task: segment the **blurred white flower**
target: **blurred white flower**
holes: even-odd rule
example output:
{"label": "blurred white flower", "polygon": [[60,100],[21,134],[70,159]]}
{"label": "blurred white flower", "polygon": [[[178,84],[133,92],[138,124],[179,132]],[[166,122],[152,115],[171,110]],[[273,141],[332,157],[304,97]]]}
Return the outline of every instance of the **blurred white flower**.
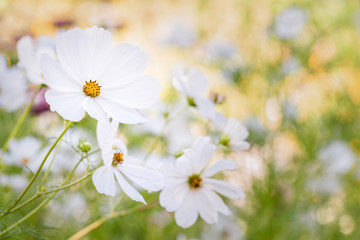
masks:
{"label": "blurred white flower", "polygon": [[175,88],[182,94],[186,97],[189,105],[197,108],[198,112],[204,117],[209,120],[218,128],[223,127],[226,121],[226,117],[221,113],[215,109],[215,103],[205,96],[206,92],[208,88],[209,84],[208,80],[204,74],[198,70],[191,67],[186,74],[183,67],[179,65],[175,65],[173,68],[173,83]]}
{"label": "blurred white flower", "polygon": [[168,212],[175,212],[175,219],[177,224],[183,228],[187,228],[195,223],[199,214],[207,223],[212,224],[218,222],[218,212],[227,215],[231,215],[230,211],[223,201],[215,192],[219,193],[232,199],[244,197],[244,192],[228,183],[224,181],[209,178],[222,170],[235,170],[237,167],[235,162],[225,159],[220,160],[208,167],[206,167],[213,156],[216,147],[210,143],[210,137],[202,137],[193,149],[185,149],[184,153],[181,157],[177,158],[175,164],[164,163],[161,168],[163,172],[168,178],[165,183],[165,187],[161,192],[159,197],[161,206],[165,207]]}
{"label": "blurred white flower", "polygon": [[4,161],[6,164],[15,165],[22,167],[27,166],[31,171],[35,171],[38,167],[37,164],[41,156],[41,143],[36,137],[28,136],[18,140],[14,139],[9,143],[8,152],[4,154]]}
{"label": "blurred white flower", "polygon": [[125,177],[129,179],[144,189],[151,191],[158,191],[163,188],[163,176],[159,172],[145,168],[142,164],[142,162],[133,157],[128,155],[127,148],[121,139],[115,137],[115,136],[119,123],[115,121],[111,121],[110,128],[100,122],[98,122],[97,128],[97,139],[102,152],[102,157],[104,165],[97,169],[92,176],[93,182],[98,192],[108,195],[113,196],[115,195],[117,190],[116,186],[115,177],[121,188],[124,192],[126,194],[132,199],[146,204],[145,201],[139,192],[132,186],[128,182]]}
{"label": "blurred white flower", "polygon": [[318,158],[323,165],[324,169],[327,174],[341,174],[346,173],[354,166],[355,162],[355,155],[353,151],[348,144],[342,141],[338,140],[333,142],[326,146],[321,149],[318,154]]}
{"label": "blurred white flower", "polygon": [[236,46],[224,40],[216,39],[211,41],[205,46],[206,52],[208,56],[211,61],[221,61],[231,59],[235,57],[236,56],[240,59]]}
{"label": "blurred white flower", "polygon": [[40,59],[42,54],[46,54],[50,57],[55,60],[56,58],[55,47],[55,43],[54,39],[45,36],[37,38],[37,40],[32,39],[30,36],[24,36],[18,41],[17,46],[17,51],[19,60],[18,65],[19,68],[24,69],[27,77],[30,82],[37,85],[41,84],[45,84],[40,65]]}
{"label": "blurred white flower", "polygon": [[49,104],[52,111],[57,111],[63,118],[73,121],[80,121],[86,112],[92,117],[104,123],[108,123],[110,118],[122,123],[131,124],[147,121],[136,109],[146,108],[154,104],[158,99],[161,87],[157,79],[143,75],[146,60],[145,56],[138,48],[126,43],[122,43],[115,46],[110,32],[101,28],[93,27],[84,30],[77,28],[58,34],[56,51],[59,62],[44,54],[41,59],[41,64],[46,83],[50,89],[45,93],[46,100]]}
{"label": "blurred white flower", "polygon": [[238,152],[240,151],[249,149],[250,145],[249,143],[244,140],[248,137],[249,133],[245,126],[242,125],[238,120],[234,118],[229,118],[223,130],[223,133],[220,138],[219,143],[220,144],[231,149],[232,150]]}
{"label": "blurred white flower", "polygon": [[219,221],[216,225],[212,226],[208,226],[203,230],[201,239],[206,240],[220,239],[223,240],[241,240],[243,235],[243,232],[239,225],[234,217],[227,217],[219,216]]}
{"label": "blurred white flower", "polygon": [[28,87],[25,79],[19,69],[15,67],[8,68],[8,64],[7,59],[4,55],[0,54],[0,107],[7,111],[12,112],[17,110],[25,104],[28,100],[28,96],[27,91]]}
{"label": "blurred white flower", "polygon": [[288,57],[283,63],[281,67],[281,72],[285,75],[289,75],[298,70],[301,68],[301,64],[300,64],[299,60],[293,57]]}
{"label": "blurred white flower", "polygon": [[306,22],[308,17],[306,13],[303,9],[300,8],[295,6],[291,6],[282,11],[281,13],[275,16],[275,23],[274,30],[276,35],[281,39],[292,39],[298,36],[301,32]]}
{"label": "blurred white flower", "polygon": [[25,176],[21,175],[11,175],[1,174],[0,177],[0,185],[5,186],[11,186],[15,191],[19,192],[23,190],[26,186],[28,182],[27,178]]}
{"label": "blurred white flower", "polygon": [[197,34],[195,28],[188,22],[182,19],[175,19],[171,24],[166,27],[165,32],[160,35],[165,35],[161,41],[160,39],[160,43],[164,43],[162,44],[177,46],[183,48],[189,47],[195,43],[197,36]]}
{"label": "blurred white flower", "polygon": [[323,175],[313,179],[309,179],[306,184],[307,189],[312,192],[319,194],[328,195],[332,195],[337,194],[341,191],[342,187],[342,185],[338,176],[330,175]]}

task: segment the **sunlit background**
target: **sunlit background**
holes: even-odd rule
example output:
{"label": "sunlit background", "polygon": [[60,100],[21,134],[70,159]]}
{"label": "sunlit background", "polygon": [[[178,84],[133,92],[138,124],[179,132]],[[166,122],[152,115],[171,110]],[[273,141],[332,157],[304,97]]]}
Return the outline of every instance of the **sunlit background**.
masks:
{"label": "sunlit background", "polygon": [[[146,74],[156,77],[162,84],[161,102],[148,111],[149,117],[155,120],[143,125],[122,126],[120,132],[136,155],[144,154],[137,148],[147,149],[163,124],[155,119],[156,111],[169,111],[186,103],[172,86],[171,77],[173,64],[200,69],[208,77],[211,86],[208,95],[220,94],[225,100],[216,107],[227,116],[239,119],[248,129],[250,134],[247,140],[252,146],[249,150],[225,156],[237,162],[239,170],[225,173],[226,180],[246,191],[246,199],[228,201],[234,216],[220,218],[216,225],[208,225],[200,219],[194,226],[184,230],[176,225],[172,214],[159,207],[110,220],[87,235],[85,239],[252,239],[274,239],[278,240],[301,239],[360,239],[360,170],[359,165],[360,141],[360,2],[356,0],[305,0],[301,1],[279,0],[213,0],[129,1],[0,0],[0,51],[8,56],[14,66],[17,62],[16,43],[23,35],[53,37],[62,31],[76,27],[84,28],[95,25],[110,30],[116,42],[128,42],[140,47],[146,54],[148,59]],[[84,184],[60,193],[41,213],[30,219],[13,234],[21,239],[65,239],[106,212],[115,201],[96,192],[89,180]],[[168,126],[166,133],[152,158],[167,158],[183,148],[192,146],[195,139],[209,132],[208,126],[191,111]],[[56,113],[46,112],[27,119],[17,138],[30,134],[45,139],[59,132],[62,122]],[[4,205],[19,194],[27,179],[10,179],[26,175],[26,171],[3,165],[0,177],[0,204]],[[12,113],[0,110],[0,144],[2,145],[22,110]],[[95,145],[95,121],[86,119],[76,126],[87,131]],[[125,200],[123,209],[136,204]],[[218,153],[217,160],[227,153]]]}

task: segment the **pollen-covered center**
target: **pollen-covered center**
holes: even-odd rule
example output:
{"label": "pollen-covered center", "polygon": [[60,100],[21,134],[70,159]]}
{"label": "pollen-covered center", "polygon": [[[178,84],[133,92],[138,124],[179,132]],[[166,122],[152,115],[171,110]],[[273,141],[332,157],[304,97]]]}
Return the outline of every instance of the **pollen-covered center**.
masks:
{"label": "pollen-covered center", "polygon": [[119,152],[115,152],[117,153],[114,153],[112,164],[112,166],[116,167],[117,165],[122,163],[124,161],[123,157],[123,153]]}
{"label": "pollen-covered center", "polygon": [[188,178],[188,182],[191,188],[196,188],[194,189],[200,188],[202,184],[202,180],[199,175],[193,175]]}
{"label": "pollen-covered center", "polygon": [[100,87],[96,80],[94,81],[90,80],[89,82],[87,81],[86,81],[84,86],[83,87],[83,91],[86,95],[94,98],[100,95],[100,91],[101,85]]}

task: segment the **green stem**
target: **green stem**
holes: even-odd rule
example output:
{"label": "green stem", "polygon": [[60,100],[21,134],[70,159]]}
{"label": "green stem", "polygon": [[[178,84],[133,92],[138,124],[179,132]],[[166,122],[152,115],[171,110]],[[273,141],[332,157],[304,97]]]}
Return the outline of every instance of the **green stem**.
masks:
{"label": "green stem", "polygon": [[50,193],[52,193],[49,197],[44,200],[41,204],[25,216],[16,222],[12,225],[1,232],[0,233],[0,237],[7,233],[16,227],[29,218],[36,213],[43,207],[61,190],[72,186],[84,180],[90,175],[93,173],[89,174],[88,174],[84,177],[70,184],[66,185],[65,184],[72,176],[74,173],[76,169],[82,160],[83,159],[80,159],[68,176],[64,181],[61,187],[43,193],[39,193],[33,197],[35,200],[35,196],[40,195]]}
{"label": "green stem", "polygon": [[[40,172],[47,159],[52,151],[63,136],[70,127],[71,126],[73,122],[71,121],[72,122],[68,122],[63,131],[50,148],[45,156],[36,172],[33,176],[26,188],[24,190],[11,206],[6,210],[6,212],[10,212],[20,201],[29,189],[36,179]],[[0,217],[4,216],[5,214],[1,213],[3,214],[0,214]]]}
{"label": "green stem", "polygon": [[133,213],[148,209],[158,204],[158,200],[148,205],[143,205],[143,206],[131,209],[119,211],[120,212],[110,213],[110,215],[106,217],[102,217],[80,230],[69,238],[67,239],[70,240],[77,240],[82,238],[88,234],[88,233],[97,228],[107,221],[107,220],[118,217],[127,215]]}
{"label": "green stem", "polygon": [[29,103],[12,130],[10,134],[6,140],[5,143],[2,148],[3,152],[6,152],[8,148],[8,146],[10,142],[15,136],[23,124],[31,109],[33,105],[35,99],[37,95],[41,88],[41,86],[38,86],[35,90],[31,98],[30,103]]}
{"label": "green stem", "polygon": [[154,141],[152,146],[151,146],[144,159],[144,161],[146,160],[155,149],[163,134],[165,130],[169,123],[175,119],[175,118],[179,116],[188,109],[188,105],[185,106],[185,107],[181,109],[178,113],[174,114],[173,116],[166,119],[164,125],[156,137]]}

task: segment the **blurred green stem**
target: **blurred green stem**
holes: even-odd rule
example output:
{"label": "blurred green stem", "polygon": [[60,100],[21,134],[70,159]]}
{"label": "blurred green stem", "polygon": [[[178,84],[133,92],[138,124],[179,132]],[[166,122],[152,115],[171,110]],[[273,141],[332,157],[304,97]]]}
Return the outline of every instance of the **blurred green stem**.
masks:
{"label": "blurred green stem", "polygon": [[181,109],[178,113],[175,114],[171,117],[167,117],[165,120],[165,122],[162,128],[156,137],[153,144],[152,145],[146,155],[144,159],[144,161],[146,160],[155,149],[163,134],[165,130],[169,123],[179,116],[188,109],[188,105],[185,106],[185,107]]}
{"label": "blurred green stem", "polygon": [[[91,176],[93,172],[89,173],[88,173],[83,177],[74,182],[67,185],[65,185],[68,180],[70,180],[76,169],[83,159],[80,159],[76,165],[74,167],[68,176],[64,181],[59,188],[57,188],[47,191],[48,192],[39,193],[35,195],[31,198],[28,200],[33,200],[44,194],[52,193],[49,197],[44,200],[41,204],[25,216],[12,225],[1,232],[0,233],[0,237],[7,233],[16,227],[36,213],[50,201],[60,190],[65,189],[77,184],[77,183],[81,182]],[[24,204],[28,202],[29,201],[22,203]]]}
{"label": "blurred green stem", "polygon": [[6,152],[8,148],[8,146],[10,142],[15,136],[23,124],[31,109],[33,105],[35,99],[37,95],[41,88],[41,85],[34,90],[34,91],[30,101],[26,108],[22,114],[14,127],[6,140],[2,148],[3,152]]}
{"label": "blurred green stem", "polygon": [[[29,189],[36,179],[38,175],[39,175],[42,168],[50,154],[57,144],[73,123],[72,121],[71,121],[67,123],[63,131],[50,148],[42,161],[36,172],[33,176],[29,183],[22,193],[20,195],[15,201],[5,212],[10,212],[20,201]],[[0,217],[2,217],[6,214],[2,213],[1,212]]]}
{"label": "blurred green stem", "polygon": [[130,209],[126,210],[122,210],[117,212],[111,212],[108,216],[104,217],[102,217],[92,223],[80,230],[69,238],[67,239],[70,240],[77,240],[82,238],[88,234],[88,233],[97,228],[107,221],[107,220],[126,215],[148,209],[158,204],[160,202],[156,201],[148,205],[143,205],[143,206]]}

